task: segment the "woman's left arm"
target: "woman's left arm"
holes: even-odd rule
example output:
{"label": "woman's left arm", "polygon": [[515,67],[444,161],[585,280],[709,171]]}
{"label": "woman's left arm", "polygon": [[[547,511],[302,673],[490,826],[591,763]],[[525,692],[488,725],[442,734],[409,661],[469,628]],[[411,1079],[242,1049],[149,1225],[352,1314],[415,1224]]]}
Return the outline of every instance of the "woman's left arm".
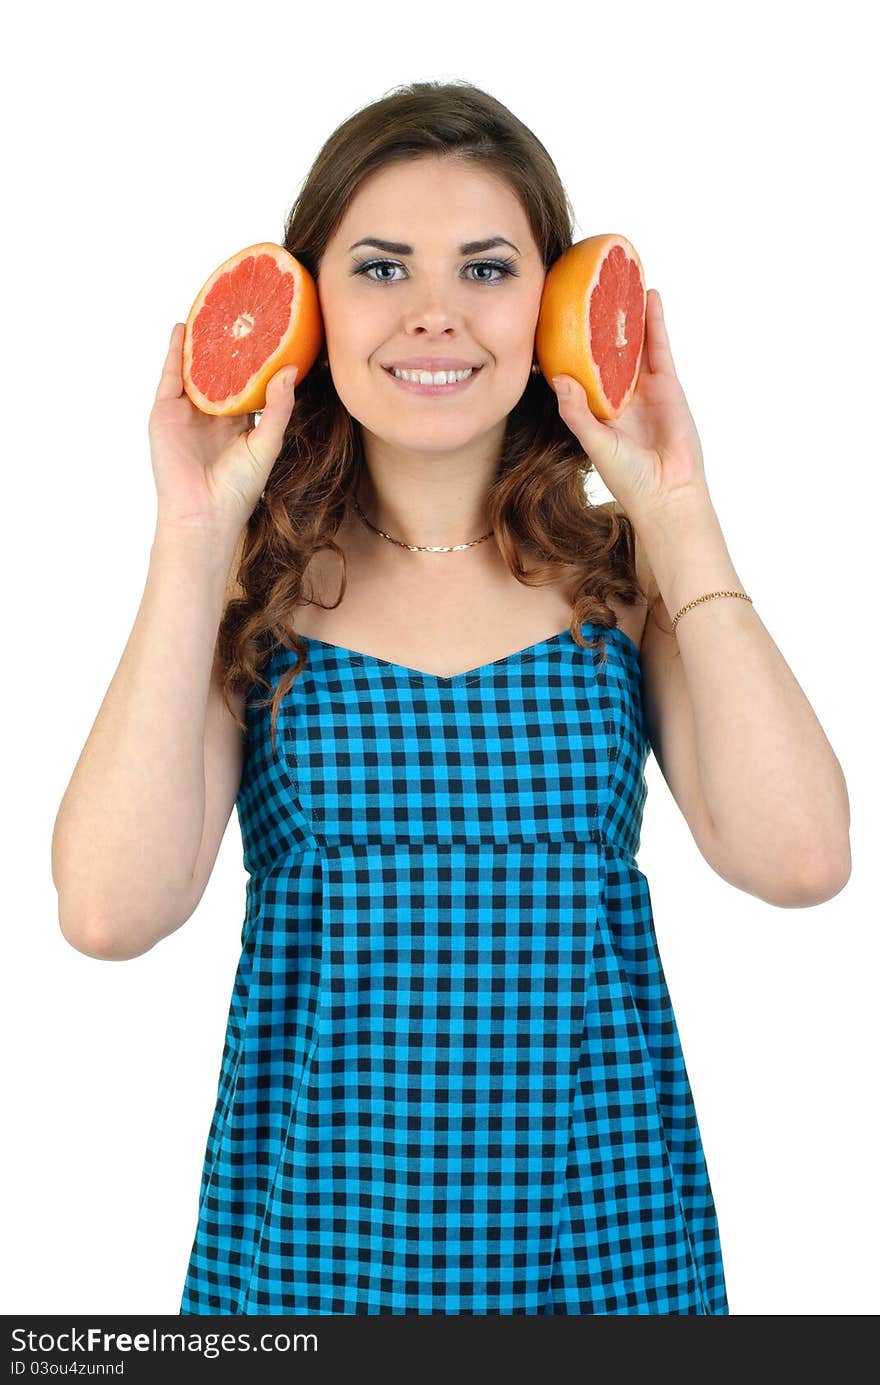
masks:
{"label": "woman's left arm", "polygon": [[[671,506],[663,518],[636,528],[665,608],[664,619],[645,628],[643,667],[652,689],[654,718],[661,727],[681,724],[681,695],[688,696],[693,752],[712,843],[706,854],[723,876],[776,904],[803,907],[823,902],[841,890],[850,876],[849,801],[842,769],[810,704],[753,605],[739,598],[718,597],[693,607],[680,617],[672,636],[666,619],[695,597],[715,590],[746,591],[731,560],[716,513],[707,499],[696,505]],[[676,764],[673,774],[687,771]]]}
{"label": "woman's left arm", "polygon": [[[809,703],[753,605],[739,598],[718,597],[691,608],[678,621],[674,636],[657,635],[680,653],[676,697],[683,680],[689,697],[697,773],[708,834],[727,878],[761,882],[762,896],[777,904],[818,904],[842,889],[850,875],[849,801],[842,769]],[[555,377],[572,385],[567,397],[559,393],[560,414],[631,521],[669,616],[696,597],[718,590],[745,591],[733,564],[707,488],[699,437],[673,364],[659,293],[648,290],[645,345],[636,392],[621,417],[606,424],[591,415],[583,388],[570,377]],[[667,698],[666,712],[672,717],[673,675],[658,680],[658,699]]]}

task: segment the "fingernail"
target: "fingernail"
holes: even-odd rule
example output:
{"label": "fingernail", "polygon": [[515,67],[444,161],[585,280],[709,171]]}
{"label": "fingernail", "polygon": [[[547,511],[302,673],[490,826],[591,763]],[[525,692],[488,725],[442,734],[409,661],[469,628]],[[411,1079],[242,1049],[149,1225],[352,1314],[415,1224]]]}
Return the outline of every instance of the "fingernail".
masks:
{"label": "fingernail", "polygon": [[287,374],[284,381],[285,387],[292,388],[295,383],[298,373],[298,368],[295,368]]}
{"label": "fingernail", "polygon": [[553,377],[552,382],[559,397],[565,398],[570,397],[571,389],[569,382],[565,379],[561,377]]}

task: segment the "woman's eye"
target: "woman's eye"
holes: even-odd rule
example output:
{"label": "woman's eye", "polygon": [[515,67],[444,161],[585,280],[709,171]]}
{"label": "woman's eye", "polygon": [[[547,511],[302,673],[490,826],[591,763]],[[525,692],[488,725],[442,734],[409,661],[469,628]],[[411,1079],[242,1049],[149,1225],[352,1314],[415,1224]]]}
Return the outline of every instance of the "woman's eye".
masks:
{"label": "woman's eye", "polygon": [[[471,282],[494,283],[500,283],[505,277],[515,275],[516,271],[506,262],[502,261],[472,262],[465,267],[468,270],[488,270],[495,271],[500,277],[492,278],[485,275],[473,278]],[[393,270],[403,267],[396,262],[385,260],[374,260],[367,262],[358,262],[358,266],[352,273],[363,275],[371,282],[399,282],[399,280],[386,275],[375,278],[371,277],[371,270],[389,269]]]}

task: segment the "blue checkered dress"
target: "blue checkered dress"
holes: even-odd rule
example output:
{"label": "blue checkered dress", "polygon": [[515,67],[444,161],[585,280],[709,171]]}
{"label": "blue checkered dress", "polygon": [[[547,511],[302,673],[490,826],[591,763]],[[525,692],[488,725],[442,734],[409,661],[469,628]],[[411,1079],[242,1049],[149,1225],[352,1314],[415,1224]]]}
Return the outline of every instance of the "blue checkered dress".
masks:
{"label": "blue checkered dress", "polygon": [[[605,638],[605,652],[580,648],[567,631],[472,671],[445,678],[308,638],[308,663],[284,700],[273,755],[266,690],[257,684],[247,698],[248,752],[237,805],[249,878],[241,957],[234,983],[215,1111],[207,1142],[195,1236],[180,1309],[182,1314],[728,1314],[716,1216],[686,1069],[655,938],[647,880],[637,868],[648,746],[643,722],[638,648],[625,633],[584,622],[584,639]],[[297,656],[277,646],[264,673],[272,685]]]}

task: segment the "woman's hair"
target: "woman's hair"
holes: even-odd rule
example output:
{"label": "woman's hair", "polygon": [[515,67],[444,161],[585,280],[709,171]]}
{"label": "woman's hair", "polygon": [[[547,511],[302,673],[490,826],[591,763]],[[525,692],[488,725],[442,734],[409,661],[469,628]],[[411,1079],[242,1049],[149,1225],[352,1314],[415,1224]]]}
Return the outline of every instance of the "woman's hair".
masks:
{"label": "woman's hair", "polygon": [[[341,402],[326,366],[326,347],[302,381],[281,449],[261,499],[241,534],[215,650],[227,708],[231,692],[241,693],[256,682],[270,688],[261,671],[275,646],[295,651],[298,659],[282,673],[270,702],[273,749],[280,703],[307,662],[307,649],[294,627],[296,607],[316,599],[304,580],[307,565],[318,550],[330,549],[341,559],[340,596],[324,609],[336,609],[346,589],[346,560],[334,537],[357,490],[364,460],[360,428]],[[553,162],[538,138],[500,102],[468,82],[424,82],[399,87],[350,117],[325,141],[285,222],[284,246],[317,278],[325,248],[362,182],[381,167],[423,157],[455,157],[506,179],[525,210],[546,271],[572,243],[573,210]],[[488,516],[496,543],[511,573],[524,585],[539,586],[560,580],[560,563],[571,571],[572,636],[581,647],[605,651],[604,637],[584,642],[579,626],[587,620],[610,628],[618,625],[609,597],[630,605],[647,598],[636,577],[634,539],[630,518],[588,501],[585,482],[593,465],[559,414],[556,396],[541,375],[531,374],[522,397],[509,414],[500,461],[487,498]],[[519,550],[527,550],[538,560],[529,570],[523,566]]]}

